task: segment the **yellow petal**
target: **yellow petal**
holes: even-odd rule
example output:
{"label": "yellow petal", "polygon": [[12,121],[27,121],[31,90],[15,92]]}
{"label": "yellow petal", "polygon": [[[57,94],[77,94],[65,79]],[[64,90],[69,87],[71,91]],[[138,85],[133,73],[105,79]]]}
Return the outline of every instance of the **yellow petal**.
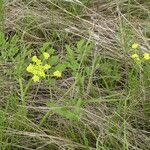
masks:
{"label": "yellow petal", "polygon": [[47,59],[50,57],[49,53],[45,52],[43,53],[44,59],[48,60]]}
{"label": "yellow petal", "polygon": [[47,64],[43,66],[44,70],[47,70],[51,68],[51,66]]}
{"label": "yellow petal", "polygon": [[37,56],[34,55],[32,58],[33,63],[34,62],[37,62],[38,59]]}
{"label": "yellow petal", "polygon": [[44,77],[45,79],[45,75],[46,76],[44,71],[39,71],[38,75],[41,77]]}
{"label": "yellow petal", "polygon": [[31,73],[32,73],[33,69],[34,68],[32,64],[30,63],[26,70]]}
{"label": "yellow petal", "polygon": [[138,44],[137,43],[133,43],[131,47],[133,48],[131,49],[137,49],[138,48]]}
{"label": "yellow petal", "polygon": [[143,55],[145,60],[149,60],[150,58],[150,54],[148,53],[144,53],[144,55]]}
{"label": "yellow petal", "polygon": [[36,62],[37,65],[41,65],[42,63],[42,61],[38,59]]}
{"label": "yellow petal", "polygon": [[32,77],[32,78],[34,82],[39,82],[40,80],[39,76],[35,75]]}
{"label": "yellow petal", "polygon": [[133,59],[135,59],[139,58],[139,55],[138,54],[134,54],[130,57]]}
{"label": "yellow petal", "polygon": [[61,72],[57,70],[57,72],[56,70],[53,74],[53,76],[57,77],[61,77]]}
{"label": "yellow petal", "polygon": [[36,57],[38,56],[33,56],[32,59],[32,61],[36,63],[38,65],[42,64],[41,60]]}

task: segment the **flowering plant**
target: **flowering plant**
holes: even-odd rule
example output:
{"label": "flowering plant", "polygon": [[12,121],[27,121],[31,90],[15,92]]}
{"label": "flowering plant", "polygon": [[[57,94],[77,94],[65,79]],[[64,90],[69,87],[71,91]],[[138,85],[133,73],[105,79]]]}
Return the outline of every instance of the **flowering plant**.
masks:
{"label": "flowering plant", "polygon": [[[32,78],[34,82],[39,82],[41,78],[45,78],[46,76],[46,71],[48,71],[51,67],[51,65],[44,62],[47,62],[45,61],[49,59],[50,55],[49,53],[45,52],[43,54],[43,60],[39,59],[35,54],[32,58],[32,63],[29,64],[27,68],[26,67],[27,72],[31,73],[33,76]],[[60,77],[61,77],[61,72],[58,70],[56,70],[56,72],[55,70],[51,76]]]}

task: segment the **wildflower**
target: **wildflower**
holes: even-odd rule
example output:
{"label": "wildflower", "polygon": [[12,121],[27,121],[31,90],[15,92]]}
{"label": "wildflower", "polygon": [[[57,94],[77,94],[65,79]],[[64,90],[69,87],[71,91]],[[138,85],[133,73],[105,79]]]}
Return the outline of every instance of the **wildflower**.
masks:
{"label": "wildflower", "polygon": [[137,43],[133,43],[131,47],[133,48],[131,49],[137,49],[138,48],[138,44]]}
{"label": "wildflower", "polygon": [[139,61],[140,59],[138,54],[133,54],[131,57],[132,59],[137,60]]}
{"label": "wildflower", "polygon": [[56,70],[53,74],[53,76],[57,77],[61,77],[61,72],[57,70],[57,72]]}
{"label": "wildflower", "polygon": [[38,59],[37,56],[34,55],[32,58],[33,63],[34,62],[37,62]]}
{"label": "wildflower", "polygon": [[41,65],[42,64],[41,60],[39,60],[35,63],[38,65]]}
{"label": "wildflower", "polygon": [[40,78],[41,77],[45,78],[46,74],[45,75],[45,70],[48,70],[51,66],[47,64],[43,66],[43,65],[36,64],[36,65],[30,63],[26,70],[30,73],[34,75],[33,76],[32,78],[34,82],[39,82]]}
{"label": "wildflower", "polygon": [[34,68],[32,64],[30,63],[26,70],[31,73],[33,72]]}
{"label": "wildflower", "polygon": [[46,78],[45,77],[46,75],[44,71],[42,70],[43,71],[39,71],[38,76]]}
{"label": "wildflower", "polygon": [[[26,67],[27,72],[31,73],[33,76],[32,75],[32,80],[35,82],[39,82],[41,78],[45,78],[46,76],[46,71],[51,68],[51,65],[47,64],[44,64],[46,63],[42,60],[38,59],[38,58],[35,54],[32,58],[32,62],[34,63],[30,63],[27,67],[27,69]],[[57,70],[57,72],[56,70],[53,74],[53,76],[60,77],[61,77],[61,72]],[[46,52],[45,53],[44,51],[43,56],[46,61],[50,56],[51,55]]]}
{"label": "wildflower", "polygon": [[40,78],[38,77],[40,76],[34,75],[32,78],[34,82],[39,82]]}
{"label": "wildflower", "polygon": [[50,57],[49,53],[45,52],[43,53],[44,59],[48,60],[47,59]]}
{"label": "wildflower", "polygon": [[50,69],[52,67],[50,65],[46,64],[43,66],[44,70]]}
{"label": "wildflower", "polygon": [[148,53],[144,53],[144,55],[143,55],[145,60],[149,60],[150,58],[150,54]]}
{"label": "wildflower", "polygon": [[36,63],[38,65],[42,64],[41,60],[36,57],[38,56],[33,56],[32,59],[32,61]]}
{"label": "wildflower", "polygon": [[42,65],[34,65],[34,68],[32,72],[30,72],[34,75],[40,76],[41,77],[45,77],[45,73]]}

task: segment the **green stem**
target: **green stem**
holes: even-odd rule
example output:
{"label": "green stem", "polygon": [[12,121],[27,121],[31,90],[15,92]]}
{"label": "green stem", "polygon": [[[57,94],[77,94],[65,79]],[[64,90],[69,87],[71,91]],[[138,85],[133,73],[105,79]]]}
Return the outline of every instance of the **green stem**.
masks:
{"label": "green stem", "polygon": [[32,79],[29,80],[25,88],[24,87],[22,81],[22,80],[20,77],[18,81],[19,81],[20,90],[21,94],[21,98],[23,109],[23,113],[25,117],[27,113],[26,108],[26,97],[27,91],[29,88],[32,82]]}
{"label": "green stem", "polygon": [[41,127],[45,121],[48,116],[50,115],[51,111],[52,110],[48,110],[48,111],[44,116],[40,122],[38,126]]}

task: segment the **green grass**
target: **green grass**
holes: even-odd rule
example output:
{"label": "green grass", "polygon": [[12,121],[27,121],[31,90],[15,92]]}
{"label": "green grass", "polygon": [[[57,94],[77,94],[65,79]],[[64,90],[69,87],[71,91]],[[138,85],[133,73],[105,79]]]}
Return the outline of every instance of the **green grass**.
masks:
{"label": "green grass", "polygon": [[[116,2],[115,0],[102,2],[95,0],[86,0],[80,1],[81,3],[62,0],[54,1],[47,0],[43,1],[17,1],[12,3],[0,1],[0,78],[0,150],[36,149],[39,150],[129,150],[150,150],[150,123],[149,119],[150,115],[150,60],[145,60],[142,58],[144,53],[150,53],[149,36],[150,31],[149,28],[149,9],[150,5],[149,1],[135,1],[129,0]],[[44,64],[50,64],[52,67],[46,71],[46,78],[40,78],[40,82],[33,83],[32,76],[26,69],[29,64],[34,62],[30,59],[35,55],[42,60],[43,58],[43,52],[48,52],[50,56],[49,60],[44,60]],[[137,62],[130,57],[135,53],[138,54],[143,61]],[[62,71],[62,77],[58,78],[51,75],[57,70]],[[132,43],[138,43],[139,46],[137,50],[131,48]]]}

